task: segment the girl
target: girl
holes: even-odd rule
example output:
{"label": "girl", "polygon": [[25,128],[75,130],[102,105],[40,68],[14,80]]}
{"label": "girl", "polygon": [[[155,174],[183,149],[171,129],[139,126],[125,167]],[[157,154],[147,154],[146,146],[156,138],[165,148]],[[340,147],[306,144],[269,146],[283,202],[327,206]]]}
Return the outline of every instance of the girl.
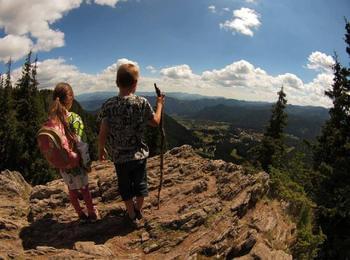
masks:
{"label": "girl", "polygon": [[[58,83],[55,88],[53,94],[53,101],[49,110],[49,119],[54,125],[58,125],[67,138],[66,143],[63,143],[63,146],[67,146],[71,148],[79,154],[82,161],[82,167],[77,167],[73,169],[65,170],[59,169],[60,173],[65,183],[68,187],[70,200],[81,221],[93,221],[97,220],[97,212],[93,206],[92,199],[88,186],[88,177],[87,173],[90,167],[89,162],[88,149],[87,144],[80,140],[84,137],[83,132],[84,126],[80,116],[72,112],[68,112],[72,106],[74,98],[73,90],[68,83]],[[78,198],[80,194],[79,191],[80,191],[87,208],[88,215],[85,214],[79,203]]]}

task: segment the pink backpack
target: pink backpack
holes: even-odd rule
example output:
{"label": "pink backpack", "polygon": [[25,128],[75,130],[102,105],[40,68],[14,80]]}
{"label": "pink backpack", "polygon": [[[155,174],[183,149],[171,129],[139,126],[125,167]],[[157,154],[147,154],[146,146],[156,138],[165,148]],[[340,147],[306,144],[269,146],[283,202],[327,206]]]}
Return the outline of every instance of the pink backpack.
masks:
{"label": "pink backpack", "polygon": [[69,169],[74,168],[79,166],[80,160],[78,153],[74,152],[69,146],[67,137],[66,137],[63,125],[59,122],[54,122],[53,120],[49,120],[44,123],[40,129],[37,134],[37,140],[38,146],[41,152],[46,159],[52,167],[60,169]]}

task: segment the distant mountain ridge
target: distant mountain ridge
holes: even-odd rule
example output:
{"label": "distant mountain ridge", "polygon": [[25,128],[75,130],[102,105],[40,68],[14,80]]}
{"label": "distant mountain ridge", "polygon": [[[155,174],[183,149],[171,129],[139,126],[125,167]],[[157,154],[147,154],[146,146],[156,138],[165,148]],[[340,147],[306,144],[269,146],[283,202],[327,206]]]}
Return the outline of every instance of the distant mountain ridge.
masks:
{"label": "distant mountain ridge", "polygon": [[[165,111],[169,115],[175,115],[188,118],[204,120],[227,122],[232,124],[235,127],[260,131],[264,131],[271,114],[272,103],[264,102],[244,101],[232,99],[205,97],[197,99],[189,99],[193,97],[190,93],[186,99],[175,98],[167,93]],[[301,138],[314,139],[319,133],[322,126],[329,116],[328,109],[321,107],[306,106],[288,105],[286,111],[288,115],[288,124],[286,128],[286,132]],[[86,94],[77,97],[84,109],[91,111],[97,111],[106,100],[108,93],[102,93],[93,95]],[[141,92],[137,94],[145,96],[153,106],[156,101],[155,93],[147,92]],[[178,93],[174,96],[185,97],[186,93]]]}
{"label": "distant mountain ridge", "polygon": [[[100,92],[86,93],[78,95],[75,97],[78,102],[83,106],[85,110],[90,111],[94,111],[98,110],[105,101],[110,98],[117,95],[117,91],[113,92]],[[208,99],[212,99],[221,98],[219,97],[210,97],[197,94],[191,94],[180,92],[171,92],[166,94],[167,101],[170,98],[174,98],[178,100],[190,101],[197,100]],[[153,92],[137,92],[136,94],[140,96],[148,97],[152,98],[153,96],[155,99],[155,93]]]}
{"label": "distant mountain ridge", "polygon": [[[202,120],[206,120],[227,122],[231,123],[233,127],[256,130],[261,132],[265,130],[271,115],[271,105],[256,107],[240,107],[236,106],[234,107],[220,104],[215,106],[205,108],[196,113],[193,117]],[[304,107],[289,105],[286,109],[288,117],[285,132],[301,138],[312,139],[316,137],[320,132],[321,127],[328,118],[328,112],[326,109],[322,109],[310,107]]]}
{"label": "distant mountain ridge", "polygon": [[[94,100],[107,99],[116,95],[117,95],[117,89],[116,91],[112,91],[104,92],[103,91],[99,92],[86,93],[82,94],[76,96],[76,99],[80,102],[90,101]],[[221,98],[219,97],[206,96],[198,94],[193,94],[181,92],[170,92],[165,94],[167,95],[165,96],[175,98],[182,100],[194,100],[210,98]],[[142,96],[153,96],[156,94],[153,92],[138,92],[135,94]]]}

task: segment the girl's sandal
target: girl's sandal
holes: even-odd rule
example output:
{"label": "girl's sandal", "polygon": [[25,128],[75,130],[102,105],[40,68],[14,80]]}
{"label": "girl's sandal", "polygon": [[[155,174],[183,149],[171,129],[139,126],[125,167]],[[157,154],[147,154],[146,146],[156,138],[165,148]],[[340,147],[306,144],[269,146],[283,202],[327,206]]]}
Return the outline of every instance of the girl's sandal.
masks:
{"label": "girl's sandal", "polygon": [[83,213],[79,215],[79,223],[82,223],[83,224],[88,222],[89,221],[89,217],[84,213]]}

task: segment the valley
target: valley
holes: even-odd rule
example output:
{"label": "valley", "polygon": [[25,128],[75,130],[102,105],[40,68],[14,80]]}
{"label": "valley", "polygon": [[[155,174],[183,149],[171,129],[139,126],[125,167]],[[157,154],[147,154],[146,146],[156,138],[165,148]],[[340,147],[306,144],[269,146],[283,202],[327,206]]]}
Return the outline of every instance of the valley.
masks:
{"label": "valley", "polygon": [[[220,159],[231,162],[241,164],[251,159],[251,149],[257,145],[261,140],[271,113],[272,104],[264,102],[250,102],[230,99],[199,96],[183,93],[168,93],[166,99],[165,114],[165,127],[167,138],[167,150],[185,144],[191,144],[197,153],[204,157],[212,159]],[[291,155],[301,150],[307,157],[311,156],[303,143],[303,139],[313,141],[319,133],[322,125],[328,117],[328,110],[320,107],[296,106],[290,105],[286,108],[288,116],[285,137],[285,141],[288,147],[287,152]],[[84,109],[93,114],[98,113],[99,108],[107,99],[116,93],[110,92],[102,93],[86,94],[76,97]],[[148,128],[146,139],[150,148],[151,155],[159,154],[159,141],[157,141],[157,130]],[[146,97],[151,104],[155,103],[154,93],[149,92],[137,93]]]}
{"label": "valley", "polygon": [[242,163],[248,156],[248,151],[260,141],[262,137],[262,133],[247,129],[234,128],[231,124],[224,122],[220,122],[205,120],[200,120],[188,119],[175,116],[174,119],[194,134],[200,141],[195,147],[195,151],[202,156],[213,159],[224,159],[222,160],[238,163]]}

